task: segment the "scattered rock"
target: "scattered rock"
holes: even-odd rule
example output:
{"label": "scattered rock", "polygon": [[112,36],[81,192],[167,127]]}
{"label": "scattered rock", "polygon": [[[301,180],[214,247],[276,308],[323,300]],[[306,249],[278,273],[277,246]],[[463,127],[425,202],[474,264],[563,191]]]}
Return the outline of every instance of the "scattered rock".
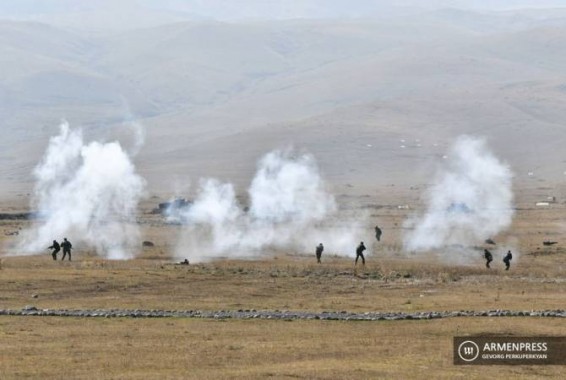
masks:
{"label": "scattered rock", "polygon": [[31,297],[34,298],[38,298],[38,295],[36,294],[32,294]]}
{"label": "scattered rock", "polygon": [[145,247],[153,247],[156,245],[153,242],[149,241],[143,241],[142,246]]}
{"label": "scattered rock", "polygon": [[27,315],[40,316],[56,316],[101,318],[159,318],[164,317],[179,318],[240,319],[255,319],[296,320],[327,320],[360,321],[401,320],[416,320],[459,317],[511,317],[515,316],[538,317],[566,318],[566,310],[522,311],[500,310],[476,311],[416,312],[412,313],[396,312],[375,312],[355,313],[343,311],[339,312],[326,311],[317,313],[313,312],[270,311],[243,310],[231,311],[227,310],[211,311],[192,310],[186,311],[158,310],[125,310],[121,309],[71,310],[66,309],[56,310],[38,310],[35,306],[27,305],[21,310],[0,310],[0,315],[12,315],[23,316]]}

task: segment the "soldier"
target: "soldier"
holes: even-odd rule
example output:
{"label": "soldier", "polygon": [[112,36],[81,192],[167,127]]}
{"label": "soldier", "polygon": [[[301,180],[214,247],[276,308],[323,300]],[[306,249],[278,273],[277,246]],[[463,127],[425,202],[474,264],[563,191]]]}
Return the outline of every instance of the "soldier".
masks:
{"label": "soldier", "polygon": [[382,231],[376,224],[375,229],[375,234],[377,235],[375,235],[378,242],[379,242],[382,234]]}
{"label": "soldier", "polygon": [[61,244],[62,249],[63,247],[63,252],[62,261],[65,259],[66,255],[67,253],[70,261],[71,261],[71,254],[72,244],[66,239],[68,238],[64,238],[64,240]]}
{"label": "soldier", "polygon": [[321,263],[321,256],[324,249],[323,245],[321,242],[316,248],[316,253],[317,263]]}
{"label": "soldier", "polygon": [[506,270],[509,270],[510,266],[510,262],[512,259],[512,254],[510,250],[509,250],[503,260],[506,266]]}
{"label": "soldier", "polygon": [[356,254],[355,265],[357,265],[357,263],[360,256],[362,260],[362,265],[366,266],[365,265],[365,259],[363,253],[364,250],[366,250],[366,248],[363,242],[361,242],[358,246],[356,250]]}
{"label": "soldier", "polygon": [[484,256],[486,260],[486,268],[490,268],[490,262],[494,260],[493,259],[491,252],[486,249],[484,249]]}
{"label": "soldier", "polygon": [[48,247],[48,249],[53,249],[52,256],[54,261],[55,260],[57,259],[57,254],[60,250],[61,247],[60,247],[59,243],[55,240],[53,240],[53,242],[52,246]]}

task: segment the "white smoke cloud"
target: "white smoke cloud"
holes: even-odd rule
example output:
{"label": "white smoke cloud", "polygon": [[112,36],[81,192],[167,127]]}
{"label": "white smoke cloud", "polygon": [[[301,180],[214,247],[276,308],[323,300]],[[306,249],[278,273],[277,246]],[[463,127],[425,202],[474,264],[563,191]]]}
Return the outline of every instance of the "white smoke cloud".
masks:
{"label": "white smoke cloud", "polygon": [[131,158],[137,156],[145,144],[146,138],[146,133],[145,129],[142,124],[138,122],[132,111],[128,101],[124,96],[120,96],[123,110],[123,112],[125,115],[124,122],[124,126],[129,134],[133,139],[128,149],[128,153]]}
{"label": "white smoke cloud", "polygon": [[280,223],[292,221],[299,224],[313,220],[321,220],[330,212],[335,211],[336,207],[334,197],[325,191],[323,181],[313,157],[309,155],[303,155],[295,158],[291,157],[289,152],[275,151],[266,155],[260,162],[257,173],[252,182],[249,192],[251,202],[250,213],[251,217],[259,221],[276,223]]}
{"label": "white smoke cloud", "polygon": [[139,241],[139,232],[137,226],[131,222],[145,188],[145,182],[136,172],[133,164],[118,142],[104,143],[92,142],[88,144],[84,143],[81,130],[70,130],[68,123],[63,123],[60,128],[60,134],[50,139],[50,143],[42,160],[33,173],[37,181],[34,200],[40,216],[39,225],[24,234],[18,251],[25,251],[31,253],[42,252],[54,239],[59,240],[67,236],[75,247],[82,246],[94,247],[99,255],[112,259],[125,259],[132,256],[131,247]]}
{"label": "white smoke cloud", "polygon": [[257,172],[248,191],[249,199],[249,209],[244,209],[237,200],[235,191],[232,185],[210,179],[201,181],[199,190],[193,204],[181,213],[181,219],[185,226],[177,251],[177,256],[189,258],[193,261],[207,260],[216,257],[255,257],[267,249],[295,249],[304,252],[314,250],[315,245],[322,241],[325,245],[328,253],[350,255],[354,251],[356,242],[359,243],[363,223],[361,218],[359,224],[344,221],[340,224],[336,220],[337,205],[333,196],[328,193],[314,158],[308,154],[296,155],[288,150],[271,152],[260,160]]}
{"label": "white smoke cloud", "polygon": [[130,120],[126,125],[128,132],[133,136],[133,140],[132,144],[128,149],[128,155],[131,157],[136,157],[139,153],[145,144],[146,136],[145,128],[138,122],[134,120]]}
{"label": "white smoke cloud", "polygon": [[404,237],[405,249],[411,251],[426,251],[453,246],[468,246],[474,244],[483,243],[485,239],[492,237],[510,226],[514,212],[513,207],[512,174],[508,166],[500,162],[488,149],[484,140],[468,136],[460,136],[445,161],[446,167],[442,170],[428,194],[426,211],[424,215],[412,217],[405,222],[405,227],[411,229]]}

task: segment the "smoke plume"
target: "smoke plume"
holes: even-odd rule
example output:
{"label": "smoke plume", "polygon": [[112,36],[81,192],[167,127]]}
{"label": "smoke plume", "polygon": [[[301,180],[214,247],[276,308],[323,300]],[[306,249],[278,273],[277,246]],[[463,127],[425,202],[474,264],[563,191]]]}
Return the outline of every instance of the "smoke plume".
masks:
{"label": "smoke plume", "polygon": [[248,191],[249,207],[245,208],[238,202],[233,185],[210,179],[201,181],[198,193],[193,203],[180,214],[180,220],[185,226],[177,252],[178,257],[189,257],[194,261],[205,260],[217,257],[251,257],[259,255],[263,249],[294,249],[302,251],[311,251],[320,242],[324,242],[327,248],[326,252],[337,254],[349,254],[355,248],[357,224],[345,222],[339,225],[335,219],[337,208],[334,197],[326,191],[325,185],[314,159],[310,154],[297,155],[288,150],[270,152],[259,161],[257,171]]}
{"label": "smoke plume", "polygon": [[35,196],[34,201],[39,213],[39,225],[26,233],[19,249],[33,253],[43,251],[52,241],[68,237],[76,247],[94,247],[99,255],[112,259],[125,259],[131,257],[130,248],[139,241],[139,232],[137,226],[131,222],[145,187],[145,182],[136,172],[133,164],[118,142],[102,143],[96,142],[84,143],[81,131],[71,130],[65,122],[60,128],[60,135],[52,137],[42,160],[33,173],[36,179]]}
{"label": "smoke plume", "polygon": [[145,129],[142,124],[138,122],[130,107],[129,103],[125,97],[121,96],[121,100],[124,116],[125,114],[124,121],[122,127],[125,127],[127,134],[132,140],[129,147],[126,149],[130,157],[134,157],[137,156],[145,144],[146,136]]}
{"label": "smoke plume", "polygon": [[404,238],[405,249],[411,251],[426,251],[453,246],[464,247],[480,243],[510,226],[514,212],[513,209],[512,174],[509,168],[498,160],[488,149],[484,140],[467,136],[458,138],[447,158],[447,165],[439,174],[434,184],[427,195],[426,214],[411,218],[405,222],[405,227],[411,229]]}

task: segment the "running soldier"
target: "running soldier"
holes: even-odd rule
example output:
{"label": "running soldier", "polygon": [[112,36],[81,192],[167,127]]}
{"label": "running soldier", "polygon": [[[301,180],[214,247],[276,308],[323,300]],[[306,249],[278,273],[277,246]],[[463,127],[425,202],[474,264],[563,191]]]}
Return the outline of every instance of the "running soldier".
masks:
{"label": "running soldier", "polygon": [[321,257],[322,253],[324,250],[323,244],[321,242],[316,248],[316,253],[317,263],[321,263]]}
{"label": "running soldier", "polygon": [[68,253],[69,261],[71,261],[71,254],[72,244],[66,239],[68,238],[64,238],[64,240],[61,244],[62,249],[63,247],[63,251],[62,262],[64,259]]}
{"label": "running soldier", "polygon": [[366,266],[365,265],[365,258],[363,254],[363,251],[367,249],[362,241],[358,246],[356,250],[356,254],[355,265],[357,265],[358,260],[361,256],[362,261],[362,265]]}
{"label": "running soldier", "polygon": [[378,242],[379,242],[382,234],[382,231],[376,224],[375,229],[375,236]]}
{"label": "running soldier", "polygon": [[484,257],[486,260],[486,268],[490,268],[490,262],[494,261],[493,260],[493,257],[491,253],[491,252],[486,249],[484,249]]}
{"label": "running soldier", "polygon": [[55,240],[53,240],[53,242],[52,246],[48,247],[48,249],[52,249],[53,250],[52,254],[53,260],[57,260],[57,253],[60,252],[61,247],[57,241]]}
{"label": "running soldier", "polygon": [[510,262],[512,259],[512,254],[510,250],[509,250],[503,260],[506,266],[506,270],[509,270],[510,266]]}

